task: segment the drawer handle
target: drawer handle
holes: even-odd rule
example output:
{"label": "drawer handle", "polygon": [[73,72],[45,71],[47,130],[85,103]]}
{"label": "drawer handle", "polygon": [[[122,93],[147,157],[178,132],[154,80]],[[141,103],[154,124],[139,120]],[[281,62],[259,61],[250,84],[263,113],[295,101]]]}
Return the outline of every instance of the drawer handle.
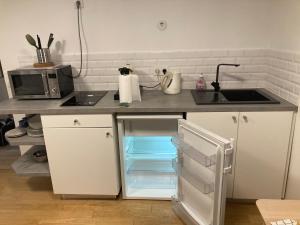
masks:
{"label": "drawer handle", "polygon": [[74,125],[79,125],[80,124],[79,121],[80,120],[74,119]]}
{"label": "drawer handle", "polygon": [[246,123],[248,123],[248,117],[244,115],[243,118]]}
{"label": "drawer handle", "polygon": [[237,123],[237,117],[236,116],[232,116],[232,120],[233,118],[234,123]]}

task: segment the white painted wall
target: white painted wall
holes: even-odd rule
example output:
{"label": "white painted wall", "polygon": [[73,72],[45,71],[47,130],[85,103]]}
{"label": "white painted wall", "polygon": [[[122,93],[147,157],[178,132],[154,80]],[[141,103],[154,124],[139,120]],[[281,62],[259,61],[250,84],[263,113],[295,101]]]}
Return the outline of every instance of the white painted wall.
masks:
{"label": "white painted wall", "polygon": [[273,0],[273,3],[271,5],[271,15],[272,19],[270,20],[271,34],[271,48],[283,50],[294,51],[300,52],[300,4],[299,0]]}
{"label": "white painted wall", "polygon": [[[84,0],[84,8],[82,12],[84,26],[89,52],[156,50],[195,49],[251,48],[266,48],[269,44],[269,37],[268,24],[269,17],[267,13],[272,0],[163,0]],[[0,41],[0,57],[6,70],[18,66],[17,55],[33,54],[34,49],[27,44],[24,37],[26,33],[40,34],[45,43],[50,31],[55,34],[56,41],[63,43],[63,49],[59,53],[79,53],[78,46],[76,20],[76,11],[74,5],[75,0],[0,0],[0,26],[1,30]],[[160,19],[168,20],[168,29],[162,32],[157,29],[157,24]]]}

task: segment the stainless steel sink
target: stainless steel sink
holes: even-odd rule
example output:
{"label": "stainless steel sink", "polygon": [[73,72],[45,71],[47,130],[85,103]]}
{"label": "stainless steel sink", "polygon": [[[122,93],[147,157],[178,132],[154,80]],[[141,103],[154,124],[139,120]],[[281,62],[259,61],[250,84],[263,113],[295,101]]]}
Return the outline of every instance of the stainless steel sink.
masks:
{"label": "stainless steel sink", "polygon": [[192,90],[192,94],[196,104],[198,105],[209,104],[279,104],[280,102],[270,96],[262,90],[260,89],[228,89],[226,90],[222,90],[218,92],[213,91],[215,90],[210,90],[202,91]]}

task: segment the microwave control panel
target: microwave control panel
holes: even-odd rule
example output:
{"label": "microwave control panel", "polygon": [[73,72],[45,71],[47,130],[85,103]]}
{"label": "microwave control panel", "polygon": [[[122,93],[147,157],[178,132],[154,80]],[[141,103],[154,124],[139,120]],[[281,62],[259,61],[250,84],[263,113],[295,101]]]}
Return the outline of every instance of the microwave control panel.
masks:
{"label": "microwave control panel", "polygon": [[58,84],[57,74],[53,73],[49,73],[48,76],[48,81],[49,93],[52,98],[57,98],[55,97],[59,98],[60,97],[59,90],[59,82]]}

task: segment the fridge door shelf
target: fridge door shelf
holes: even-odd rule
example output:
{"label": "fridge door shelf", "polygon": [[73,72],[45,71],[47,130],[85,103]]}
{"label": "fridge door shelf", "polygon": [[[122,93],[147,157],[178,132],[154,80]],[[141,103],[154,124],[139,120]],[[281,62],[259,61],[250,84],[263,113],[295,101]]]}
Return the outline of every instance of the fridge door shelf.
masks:
{"label": "fridge door shelf", "polygon": [[207,219],[203,218],[199,218],[199,216],[194,216],[194,213],[190,211],[188,207],[187,207],[182,203],[175,198],[172,198],[172,208],[175,213],[180,217],[185,224],[193,225],[206,224],[211,225],[211,224],[210,220],[208,223]]}
{"label": "fridge door shelf", "polygon": [[175,159],[167,160],[137,160],[133,159],[135,160],[127,160],[127,164],[128,166],[127,170],[127,174],[132,175],[137,175],[156,174],[158,175],[163,174],[176,175],[176,170],[174,167],[174,163]]}
{"label": "fridge door shelf", "polygon": [[188,182],[201,192],[204,194],[208,194],[212,192],[214,192],[215,184],[216,171],[211,169],[214,168],[215,170],[215,167],[207,167],[198,162],[200,161],[199,160],[194,154],[190,155],[180,149],[178,149],[179,159],[178,157],[177,167],[178,175],[180,179],[183,179]]}
{"label": "fridge door shelf", "polygon": [[181,168],[179,174],[180,172],[180,176],[179,179],[183,179],[193,186],[193,187],[197,189],[204,194],[208,194],[214,192],[214,189],[215,185],[213,180],[209,181],[210,180],[205,180],[195,176],[186,169],[185,168]]}
{"label": "fridge door shelf", "polygon": [[172,143],[183,153],[184,153],[198,162],[202,165],[206,167],[211,167],[215,165],[216,163],[216,153],[212,152],[207,152],[207,154],[198,150],[189,144],[184,141],[181,136],[177,136],[177,137],[172,138]]}

